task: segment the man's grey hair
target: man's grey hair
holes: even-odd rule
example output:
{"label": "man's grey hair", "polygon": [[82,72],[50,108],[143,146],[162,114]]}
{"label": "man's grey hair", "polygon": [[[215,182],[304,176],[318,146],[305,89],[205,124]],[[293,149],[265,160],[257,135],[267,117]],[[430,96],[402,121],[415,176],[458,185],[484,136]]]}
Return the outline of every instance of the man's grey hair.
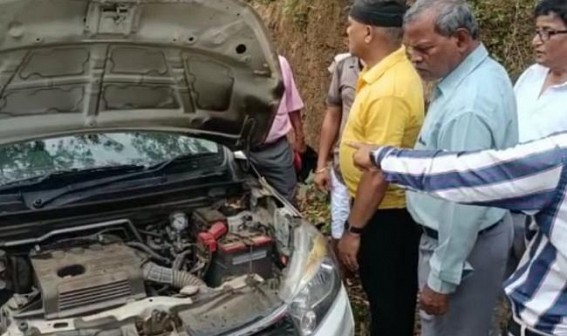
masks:
{"label": "man's grey hair", "polygon": [[455,34],[458,29],[467,29],[473,39],[478,39],[479,35],[479,27],[472,10],[466,0],[417,0],[413,6],[406,12],[404,19],[404,25],[406,25],[414,20],[426,11],[430,11],[436,14],[435,23],[435,30],[440,34],[447,37]]}

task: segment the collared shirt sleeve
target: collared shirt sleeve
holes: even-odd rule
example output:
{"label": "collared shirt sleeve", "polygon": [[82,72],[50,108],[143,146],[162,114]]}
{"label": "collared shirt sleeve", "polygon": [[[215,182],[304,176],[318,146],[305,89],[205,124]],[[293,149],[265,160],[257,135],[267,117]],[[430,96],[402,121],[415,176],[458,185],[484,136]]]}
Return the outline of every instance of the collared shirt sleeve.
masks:
{"label": "collared shirt sleeve", "polygon": [[364,123],[364,139],[371,144],[382,145],[401,146],[402,144],[405,132],[410,119],[410,108],[406,102],[400,98],[392,96],[386,96],[370,101],[364,112],[364,118],[359,121]]}
{"label": "collared shirt sleeve", "polygon": [[[428,286],[435,291],[441,293],[452,293],[461,282],[463,272],[467,259],[475,244],[482,218],[486,214],[486,210],[482,207],[446,202],[443,213],[439,215],[438,227],[439,243],[430,260],[430,271],[428,281]],[[489,125],[480,116],[473,112],[464,112],[446,123],[440,131],[439,147],[455,151],[488,149],[493,147],[492,132]]]}
{"label": "collared shirt sleeve", "polygon": [[[503,150],[488,150],[473,152],[424,151],[403,150],[384,146],[373,153],[376,165],[382,169],[386,181],[417,191],[426,192],[435,197],[458,203],[497,207],[510,210],[522,211],[528,214],[535,214],[554,202],[558,196],[558,187],[564,171],[565,150],[558,146],[559,142],[566,143],[567,134],[561,134]],[[428,279],[428,283],[437,286],[437,290],[452,290],[437,279],[445,280],[446,274],[439,274],[435,277]],[[461,227],[465,225],[475,226],[474,222],[466,219],[467,214],[461,214],[455,223]],[[472,240],[476,233],[470,229],[471,236],[466,237],[464,232],[462,238]],[[555,237],[550,237],[554,244],[561,242],[554,242]]]}
{"label": "collared shirt sleeve", "polygon": [[373,154],[374,162],[382,171],[386,180],[391,183],[419,192],[425,192],[435,197],[458,203],[495,207],[522,212],[533,215],[549,205],[556,197],[558,185],[564,169],[563,162],[567,157],[565,150],[557,145],[558,141],[567,142],[567,132],[527,143],[503,150],[491,150],[460,152],[436,150],[414,150],[400,149],[388,146],[378,148]]}
{"label": "collared shirt sleeve", "polygon": [[288,113],[289,113],[301,110],[304,106],[303,100],[300,95],[294,79],[294,75],[288,62],[284,57],[280,57],[280,63],[285,89],[285,99],[286,109]]}
{"label": "collared shirt sleeve", "polygon": [[338,107],[342,107],[342,100],[341,96],[340,87],[341,66],[338,66],[342,63],[337,64],[334,62],[335,66],[332,66],[332,76],[331,81],[327,95],[326,101],[327,105]]}

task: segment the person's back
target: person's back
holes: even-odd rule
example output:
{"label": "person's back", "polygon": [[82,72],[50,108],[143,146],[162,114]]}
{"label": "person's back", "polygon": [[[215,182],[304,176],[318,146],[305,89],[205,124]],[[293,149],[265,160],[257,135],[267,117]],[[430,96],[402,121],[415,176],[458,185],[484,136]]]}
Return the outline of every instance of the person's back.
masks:
{"label": "person's back", "polygon": [[[278,57],[282,73],[282,77],[285,90],[279,105],[278,110],[264,144],[251,149],[249,153],[250,159],[258,171],[267,181],[274,188],[291,203],[295,204],[295,195],[297,180],[297,176],[294,164],[294,155],[293,150],[300,152],[305,152],[305,147],[304,136],[301,115],[301,110],[304,106],[295,82],[292,70],[287,60],[284,56],[280,55]],[[293,130],[294,137],[293,149],[288,140],[288,134]]]}

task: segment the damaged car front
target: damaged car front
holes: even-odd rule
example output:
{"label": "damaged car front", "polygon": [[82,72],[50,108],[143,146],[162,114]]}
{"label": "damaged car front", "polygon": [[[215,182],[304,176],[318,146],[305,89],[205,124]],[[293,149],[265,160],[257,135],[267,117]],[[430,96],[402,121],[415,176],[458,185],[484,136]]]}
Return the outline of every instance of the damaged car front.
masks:
{"label": "damaged car front", "polygon": [[352,311],[333,256],[324,237],[262,179],[254,175],[248,161],[233,154],[263,141],[274,117],[283,88],[276,55],[260,18],[246,3],[234,0],[0,0],[0,213],[0,335],[188,335],[354,335]]}

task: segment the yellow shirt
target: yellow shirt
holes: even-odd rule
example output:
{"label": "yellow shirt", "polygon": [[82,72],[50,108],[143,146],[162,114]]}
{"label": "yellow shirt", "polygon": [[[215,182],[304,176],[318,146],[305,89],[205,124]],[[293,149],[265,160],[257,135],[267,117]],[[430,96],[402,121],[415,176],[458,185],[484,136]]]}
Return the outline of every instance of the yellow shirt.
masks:
{"label": "yellow shirt", "polygon": [[[352,158],[354,150],[344,143],[351,142],[381,145],[389,145],[406,148],[413,148],[424,119],[424,104],[422,82],[419,76],[406,56],[403,46],[371,68],[362,70],[358,80],[356,96],[341,138],[340,151],[340,165],[342,174],[351,196],[355,197],[357,186],[362,174],[354,165]],[[394,186],[390,186],[379,208],[404,208],[406,204],[404,191]]]}

